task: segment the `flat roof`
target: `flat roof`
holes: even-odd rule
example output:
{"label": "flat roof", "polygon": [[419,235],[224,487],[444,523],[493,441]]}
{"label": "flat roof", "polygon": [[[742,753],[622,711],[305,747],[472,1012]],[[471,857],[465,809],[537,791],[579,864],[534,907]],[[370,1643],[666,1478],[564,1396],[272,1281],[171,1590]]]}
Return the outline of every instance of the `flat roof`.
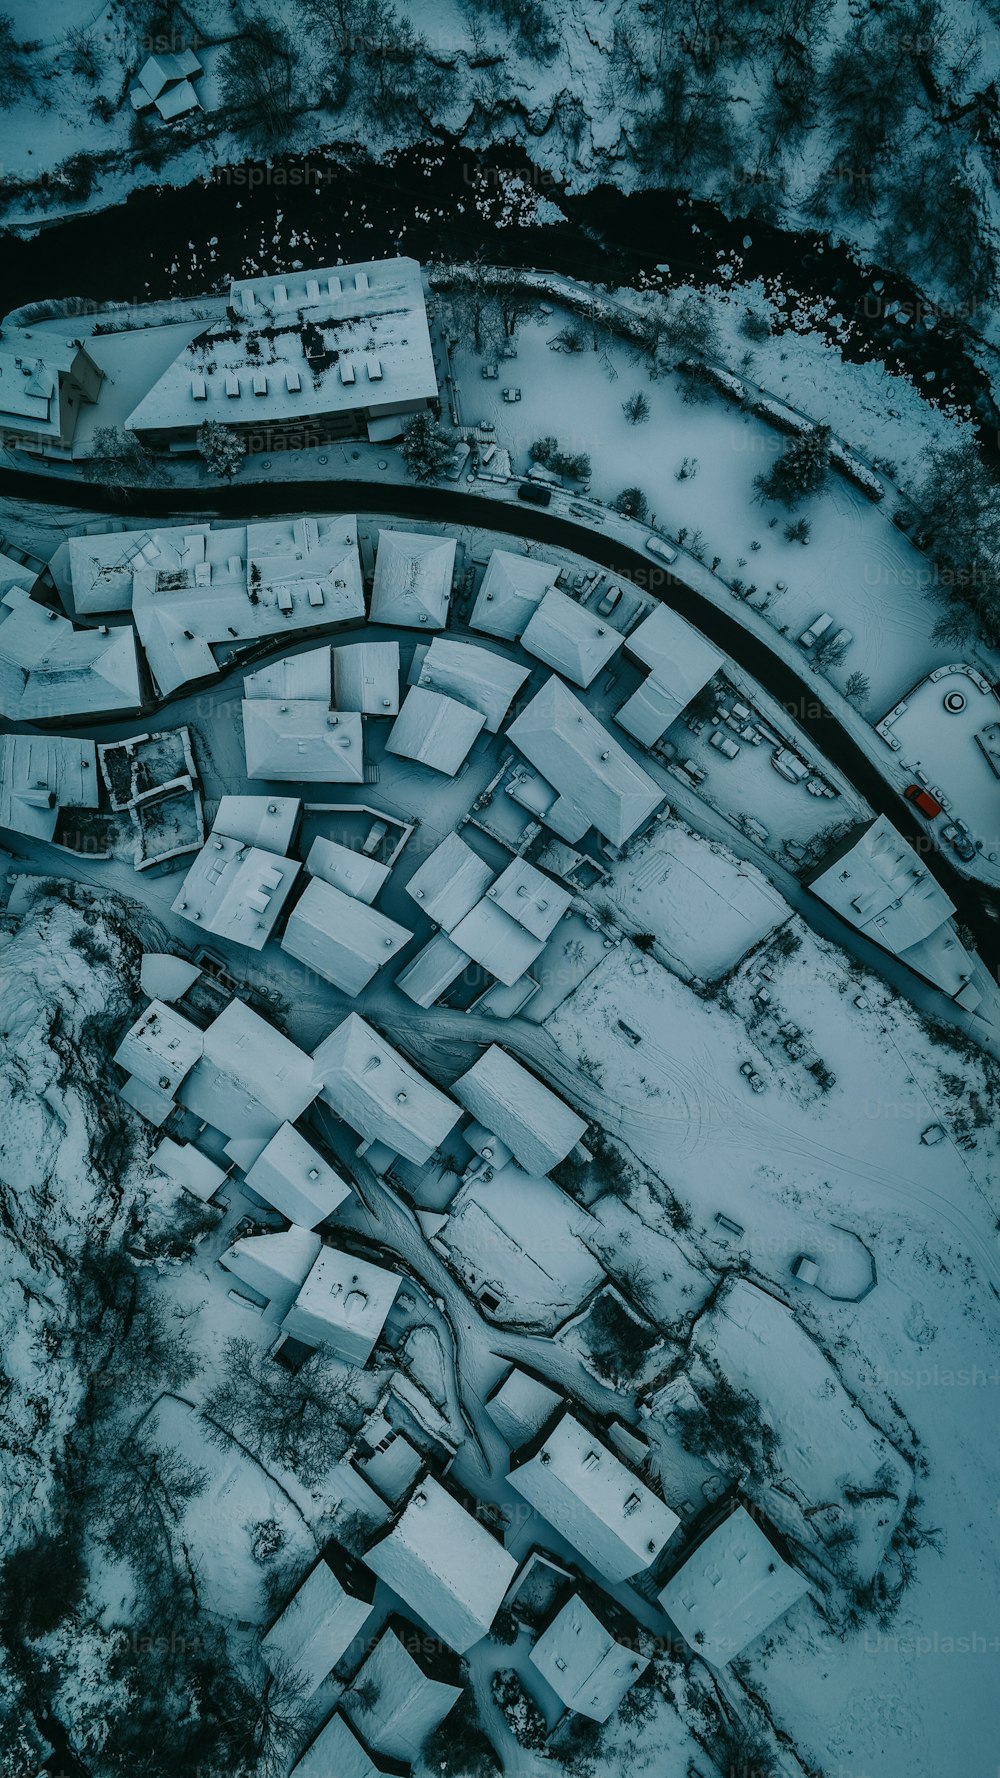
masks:
{"label": "flat roof", "polygon": [[260,951],[267,942],[302,865],[297,861],[213,832],[195,858],[170,909],[204,930]]}
{"label": "flat roof", "polygon": [[363,853],[318,835],[313,842],[305,861],[307,874],[318,878],[360,901],[371,904],[390,875],[390,868],[376,859],[368,857]]}
{"label": "flat roof", "polygon": [[409,879],[405,890],[431,919],[448,933],[480,901],[494,878],[494,872],[456,832],[451,832],[436,846]]}
{"label": "flat roof", "polygon": [[395,641],[372,641],[340,646],[333,648],[334,699],[337,709],[358,711],[371,716],[388,716],[397,714],[399,707],[399,644]]}

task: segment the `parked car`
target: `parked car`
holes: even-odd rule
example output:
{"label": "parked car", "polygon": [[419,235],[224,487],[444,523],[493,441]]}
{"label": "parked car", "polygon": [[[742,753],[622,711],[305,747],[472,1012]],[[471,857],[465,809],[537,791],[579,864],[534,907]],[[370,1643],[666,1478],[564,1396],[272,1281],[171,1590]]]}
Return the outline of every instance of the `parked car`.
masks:
{"label": "parked car", "polygon": [[740,744],[721,729],[715,729],[709,738],[709,743],[726,757],[733,760],[740,752]]}
{"label": "parked car", "polygon": [[750,1061],[744,1061],[740,1066],[740,1072],[747,1081],[753,1091],[759,1093],[765,1090],[766,1083]]}
{"label": "parked car", "polygon": [[832,640],[831,647],[841,653],[845,651],[853,640],[853,633],[848,627],[843,627],[837,631]]}
{"label": "parked car", "polygon": [[929,792],[917,784],[910,784],[905,789],[903,793],[905,799],[913,803],[916,808],[929,819],[936,819],[942,812],[942,805]]}
{"label": "parked car", "polygon": [[646,541],[645,547],[648,552],[668,564],[673,564],[677,559],[677,551],[657,535],[651,534]]}
{"label": "parked car", "polygon": [[518,499],[542,507],[548,507],[551,501],[551,489],[533,482],[525,482],[518,487]]}
{"label": "parked car", "polygon": [[968,862],[976,857],[976,848],[973,842],[954,824],[949,824],[941,830],[942,837],[951,845],[961,860]]}
{"label": "parked car", "polygon": [[597,611],[600,616],[609,616],[619,604],[623,596],[623,589],[618,586],[612,586],[597,605]]}
{"label": "parked car", "polygon": [[371,827],[362,847],[362,851],[365,856],[372,856],[388,833],[388,824],[383,821],[376,821]]}
{"label": "parked car", "polygon": [[811,649],[823,634],[827,631],[834,621],[832,614],[825,612],[819,615],[799,636],[799,645],[805,649]]}
{"label": "parked car", "polygon": [[533,464],[527,473],[528,479],[535,482],[561,488],[562,482],[559,475],[540,464]]}
{"label": "parked car", "polygon": [[790,750],[785,748],[778,748],[772,756],[771,761],[772,766],[778,773],[789,781],[794,783],[801,782],[810,776],[809,767]]}

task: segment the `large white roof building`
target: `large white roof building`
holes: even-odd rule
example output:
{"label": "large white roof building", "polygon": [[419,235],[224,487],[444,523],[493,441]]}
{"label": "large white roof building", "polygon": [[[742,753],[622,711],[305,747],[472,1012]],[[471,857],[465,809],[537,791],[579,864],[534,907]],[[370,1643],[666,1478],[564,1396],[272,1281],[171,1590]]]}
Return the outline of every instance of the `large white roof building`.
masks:
{"label": "large white roof building", "polygon": [[204,1035],[192,1022],[174,1008],[159,1000],[153,1000],[121,1040],[113,1058],[117,1064],[148,1087],[173,1095],[203,1054]]}
{"label": "large white roof building", "polygon": [[333,648],[334,702],[339,710],[360,712],[364,715],[386,717],[397,714],[399,707],[399,644],[395,641],[364,641]]}
{"label": "large white roof building", "polygon": [[378,1142],[417,1163],[425,1163],[461,1117],[461,1108],[420,1074],[359,1015],[352,1013],[319,1044],[313,1058],[322,1083],[322,1097],[340,1117],[369,1142]]}
{"label": "large white roof building", "polygon": [[330,1247],[322,1247],[282,1324],[283,1334],[311,1347],[325,1347],[345,1362],[360,1367],[367,1362],[400,1287],[401,1277],[376,1265]]}
{"label": "large white roof building", "polygon": [[448,932],[480,901],[494,878],[494,872],[455,831],[437,845],[413,874],[406,886],[407,892],[431,920]]}
{"label": "large white roof building", "polygon": [[[462,1696],[461,1674],[457,1660],[448,1651],[432,1646],[432,1638],[401,1618],[393,1617],[356,1677],[343,1703],[360,1737],[379,1754],[412,1763],[419,1761],[424,1743]],[[323,1778],[341,1778],[340,1767],[324,1768]]]}
{"label": "large white roof building", "polygon": [[528,1173],[547,1174],[570,1153],[586,1132],[586,1123],[545,1085],[495,1043],[483,1053],[475,1064],[453,1084],[452,1091],[460,1103],[481,1124],[499,1138]]}
{"label": "large white roof building", "polygon": [[415,628],[443,628],[446,622],[451,594],[456,548],[455,539],[429,533],[412,533],[384,528],[379,531],[370,613],[372,623]]}
{"label": "large white roof building", "polygon": [[247,435],[250,448],[267,449],[270,439],[303,430],[314,438],[366,435],[383,439],[400,435],[403,416],[424,409],[437,398],[437,384],[418,262],[405,257],[346,266],[328,267],[235,281],[230,290],[231,319],[210,326],[185,347],[127,417],[127,426],[157,447],[194,438],[199,426],[212,419]]}
{"label": "large white roof building", "polygon": [[663,801],[665,793],[614,739],[599,721],[554,674],[507,730],[508,737],[553,789],[553,801],[542,817],[563,839],[575,844],[592,825],[612,844],[622,846]]}
{"label": "large white roof building", "polygon": [[350,1187],[337,1172],[290,1123],[285,1122],[265,1146],[246,1174],[246,1182],[256,1194],[274,1207],[292,1223],[312,1230],[328,1218],[350,1194]]}
{"label": "large white roof building", "polygon": [[651,669],[647,679],[618,710],[615,720],[638,741],[651,746],[723,666],[725,656],[666,605],[659,605],[626,640],[626,652]]}
{"label": "large white roof building", "polygon": [[179,1094],[182,1103],[196,1115],[232,1139],[269,1141],[284,1122],[294,1122],[318,1094],[321,1081],[312,1058],[240,1000],[234,998],[203,1033],[203,1054],[182,1084]]}
{"label": "large white roof building", "polygon": [[462,1654],[487,1634],[518,1567],[514,1557],[436,1481],[429,1477],[419,1483],[402,1514],[388,1534],[369,1548],[364,1561],[406,1605],[452,1648]]}
{"label": "large white roof building", "polygon": [[171,908],[201,929],[258,951],[266,944],[302,865],[297,861],[213,832],[192,864]]}
{"label": "large white roof building", "polygon": [[409,941],[413,933],[377,910],[318,877],[313,876],[291,912],[280,947],[352,997],[360,993],[383,965],[390,961]]}
{"label": "large white roof building", "polygon": [[260,1643],[262,1656],[272,1670],[296,1672],[302,1683],[305,1695],[311,1696],[354,1641],[371,1615],[373,1587],[346,1587],[326,1559],[321,1559],[308,1575]]}
{"label": "large white roof building", "polygon": [[143,703],[135,639],[131,626],[117,626],[102,633],[98,628],[77,629],[66,617],[32,599],[25,586],[10,585],[0,600],[0,714],[11,720],[29,722],[137,711]]}
{"label": "large white roof building", "polygon": [[658,1596],[662,1607],[696,1653],[720,1668],[736,1657],[808,1591],[807,1580],[786,1559],[765,1527],[740,1504],[733,1500],[723,1520],[700,1541]]}
{"label": "large white roof building", "polygon": [[599,617],[554,586],[546,592],[533,613],[521,637],[523,648],[579,686],[587,687],[622,646],[625,637]]}
{"label": "large white roof building", "polygon": [[567,1411],[534,1449],[517,1460],[508,1477],[511,1487],[524,1498],[606,1579],[616,1585],[649,1568],[680,1523],[679,1516]]}

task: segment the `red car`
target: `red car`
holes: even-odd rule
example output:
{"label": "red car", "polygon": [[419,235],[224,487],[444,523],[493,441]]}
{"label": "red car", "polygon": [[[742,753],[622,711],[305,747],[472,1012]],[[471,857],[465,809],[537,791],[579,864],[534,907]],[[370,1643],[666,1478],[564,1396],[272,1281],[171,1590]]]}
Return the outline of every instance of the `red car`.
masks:
{"label": "red car", "polygon": [[941,804],[927,791],[916,784],[909,784],[904,791],[904,797],[915,805],[926,818],[933,820],[943,812]]}

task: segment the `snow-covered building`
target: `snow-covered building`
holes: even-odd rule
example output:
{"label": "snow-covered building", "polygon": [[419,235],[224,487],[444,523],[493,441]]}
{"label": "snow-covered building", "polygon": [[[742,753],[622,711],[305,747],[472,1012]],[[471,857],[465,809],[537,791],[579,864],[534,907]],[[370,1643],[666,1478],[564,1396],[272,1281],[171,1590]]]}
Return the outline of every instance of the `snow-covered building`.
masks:
{"label": "snow-covered building", "polygon": [[659,1603],[696,1653],[716,1667],[724,1667],[808,1592],[807,1580],[791,1563],[784,1542],[773,1528],[768,1528],[757,1512],[751,1513],[733,1498],[704,1533],[659,1594]]}
{"label": "snow-covered building", "polygon": [[568,1709],[600,1723],[606,1722],[619,1706],[632,1685],[641,1677],[650,1664],[630,1647],[618,1641],[606,1623],[582,1598],[575,1593],[536,1641],[529,1654],[530,1661]]}
{"label": "snow-covered building", "polygon": [[444,931],[438,931],[421,949],[408,965],[396,976],[396,987],[416,1004],[425,1008],[434,1004],[456,980],[472,959],[455,945]]}
{"label": "snow-covered building", "polygon": [[319,879],[361,902],[371,904],[390,875],[390,868],[378,860],[319,835],[312,843],[304,865],[308,874]]}
{"label": "snow-covered building", "polygon": [[521,636],[521,644],[524,649],[577,685],[586,688],[623,645],[624,636],[584,606],[553,586],[543,595]]}
{"label": "snow-covered building", "polygon": [[175,1008],[154,999],[121,1040],[114,1056],[115,1063],[144,1085],[173,1097],[182,1083],[203,1055],[204,1033]]}
{"label": "snow-covered building", "polygon": [[592,1216],[544,1175],[531,1175],[496,1154],[465,1180],[449,1207],[449,1214],[432,1241],[446,1256],[450,1266],[485,1312],[500,1322],[536,1326],[550,1331],[566,1320],[605,1280],[604,1268],[587,1242],[601,1233]]}
{"label": "snow-covered building", "polygon": [[325,1245],[320,1251],[282,1323],[282,1334],[311,1348],[324,1347],[345,1362],[360,1368],[366,1363],[381,1332],[401,1284],[400,1276],[379,1266]]}
{"label": "snow-covered building", "polygon": [[291,1124],[285,1122],[265,1146],[246,1174],[246,1182],[255,1193],[293,1223],[313,1229],[326,1220],[350,1194],[351,1187],[339,1174]]}
{"label": "snow-covered building", "polygon": [[392,1529],[368,1549],[364,1561],[403,1602],[449,1646],[462,1654],[487,1634],[517,1569],[516,1559],[432,1477],[419,1483]]}
{"label": "snow-covered building", "polygon": [[448,933],[480,902],[494,878],[494,870],[455,832],[451,832],[432,851],[411,877],[406,887],[407,892],[432,921]]}
{"label": "snow-covered building", "polygon": [[157,52],[147,57],[128,92],[130,102],[137,112],[146,112],[154,107],[164,121],[171,121],[203,107],[194,83],[203,73],[202,65],[193,50],[185,48],[174,52]]}
{"label": "snow-covered building", "polygon": [[386,717],[397,714],[399,709],[399,644],[395,641],[365,641],[337,647],[332,650],[335,706],[338,710],[359,712],[367,716]]}
{"label": "snow-covered building", "polygon": [[231,1139],[269,1141],[285,1122],[293,1123],[317,1095],[322,1081],[311,1057],[239,999],[232,1000],[202,1034],[203,1053],[183,1081],[178,1094],[183,1104],[194,1114]]}
{"label": "snow-covered building", "polygon": [[256,1297],[262,1299],[262,1316],[270,1324],[280,1324],[292,1306],[321,1250],[320,1235],[294,1224],[286,1231],[241,1237],[220,1256],[219,1264]]}
{"label": "snow-covered building", "polygon": [[409,1763],[394,1760],[387,1756],[373,1754],[356,1735],[338,1710],[328,1719],[291,1769],[289,1778],[409,1778],[410,1768]]}
{"label": "snow-covered building", "polygon": [[242,709],[247,777],[276,781],[364,782],[362,719],[359,714],[336,712],[318,701],[243,700]]}
{"label": "snow-covered building", "polygon": [[479,711],[450,697],[416,686],[409,690],[386,743],[386,751],[426,766],[451,777],[458,771],[484,725],[484,717]]}
{"label": "snow-covered building", "polygon": [[0,600],[0,714],[12,721],[41,722],[85,716],[118,715],[138,711],[143,703],[134,630],[128,626],[77,629],[66,617],[32,599],[25,586],[10,585]]}
{"label": "snow-covered building", "polygon": [[517,857],[486,890],[480,901],[450,930],[452,942],[507,986],[519,980],[544,948],[556,926],[572,904],[572,894],[525,860]]}
{"label": "snow-covered building", "polygon": [[592,825],[611,844],[621,846],[638,830],[664,799],[664,792],[613,738],[605,727],[555,674],[507,729],[508,737],[551,788],[551,799],[540,818],[571,845],[581,839]]}
{"label": "snow-covered building", "polygon": [[244,676],[244,699],[283,702],[316,701],[330,708],[332,701],[331,645],[325,644],[270,663]]}
{"label": "snow-covered building", "polygon": [[393,626],[443,628],[446,624],[451,593],[456,551],[455,539],[429,533],[412,533],[382,528],[379,533],[370,611],[370,622]]}
{"label": "snow-covered building", "polygon": [[530,1442],[552,1418],[561,1404],[557,1392],[525,1370],[512,1366],[501,1381],[486,1398],[486,1410],[509,1448],[515,1450]]}
{"label": "snow-covered building", "polygon": [[648,676],[617,712],[615,719],[635,740],[651,747],[726,662],[723,654],[666,605],[659,605],[626,640],[626,653],[651,669]]}
{"label": "snow-covered building", "polygon": [[606,1579],[616,1585],[649,1569],[681,1521],[621,1460],[568,1411],[514,1458],[508,1478],[510,1485]]}
{"label": "snow-covered building", "polygon": [[60,807],[96,809],[100,795],[95,744],[88,741],[40,735],[6,735],[0,737],[0,828],[50,841],[55,833]]}
{"label": "snow-covered building", "polygon": [[340,1117],[369,1143],[378,1143],[418,1164],[425,1163],[461,1117],[461,1108],[419,1073],[359,1015],[352,1013],[321,1042],[312,1056],[322,1084],[321,1096]]}
{"label": "snow-covered building", "polygon": [[528,1070],[495,1043],[451,1087],[455,1097],[478,1122],[499,1138],[528,1173],[547,1174],[570,1153],[586,1132],[588,1124]]}
{"label": "snow-covered building", "polygon": [[811,891],[872,942],[893,955],[968,1010],[976,1008],[981,997],[973,982],[974,963],[949,923],[956,907],[917,854],[883,815],[859,829],[855,828],[839,842],[806,881]]}
{"label": "snow-covered building", "polygon": [[281,948],[353,998],[367,986],[379,969],[401,951],[412,937],[412,932],[375,909],[318,877],[311,878],[289,917],[281,943]]}
{"label": "snow-covered building", "polygon": [[237,280],[230,286],[229,317],[206,328],[181,351],[128,415],[126,426],[156,450],[194,446],[198,427],[212,419],[241,433],[249,450],[270,450],[292,435],[318,445],[329,439],[359,436],[382,440],[400,436],[406,416],[427,408],[437,400],[437,385],[419,265],[414,259],[392,259]]}
{"label": "snow-covered building", "polygon": [[204,931],[259,951],[266,944],[302,866],[299,862],[213,831],[193,862],[171,908]]}
{"label": "snow-covered building", "polygon": [[[462,1696],[462,1672],[456,1655],[400,1616],[393,1616],[353,1681],[342,1703],[356,1732],[375,1753],[411,1763],[418,1761],[424,1744]],[[339,1766],[324,1770],[324,1778],[331,1772],[341,1778]]]}
{"label": "snow-covered building", "polygon": [[555,566],[534,557],[497,549],[492,553],[470,617],[471,628],[508,641],[518,640],[546,592],[554,585],[558,571]]}
{"label": "snow-covered building", "polygon": [[150,1157],[150,1163],[160,1174],[204,1202],[208,1202],[221,1187],[227,1176],[227,1171],[191,1143],[179,1143],[168,1137],[163,1137]]}
{"label": "snow-covered building", "polygon": [[213,833],[274,853],[286,855],[296,833],[301,814],[301,798],[255,795],[226,795],[221,798],[213,824]]}
{"label": "snow-covered building", "polygon": [[96,402],[104,376],[80,338],[62,337],[43,330],[4,325],[0,342],[0,444],[46,457],[69,457],[81,406]]}
{"label": "snow-covered building", "polygon": [[498,651],[475,644],[438,636],[428,645],[419,644],[415,650],[409,678],[411,684],[446,696],[481,712],[487,730],[493,734],[500,729],[512,701],[529,675],[529,671]]}
{"label": "snow-covered building", "polygon": [[345,1551],[334,1546],[328,1549],[303,1581],[260,1642],[261,1655],[272,1671],[297,1674],[305,1696],[311,1696],[352,1644],[371,1616],[375,1586],[371,1574]]}

